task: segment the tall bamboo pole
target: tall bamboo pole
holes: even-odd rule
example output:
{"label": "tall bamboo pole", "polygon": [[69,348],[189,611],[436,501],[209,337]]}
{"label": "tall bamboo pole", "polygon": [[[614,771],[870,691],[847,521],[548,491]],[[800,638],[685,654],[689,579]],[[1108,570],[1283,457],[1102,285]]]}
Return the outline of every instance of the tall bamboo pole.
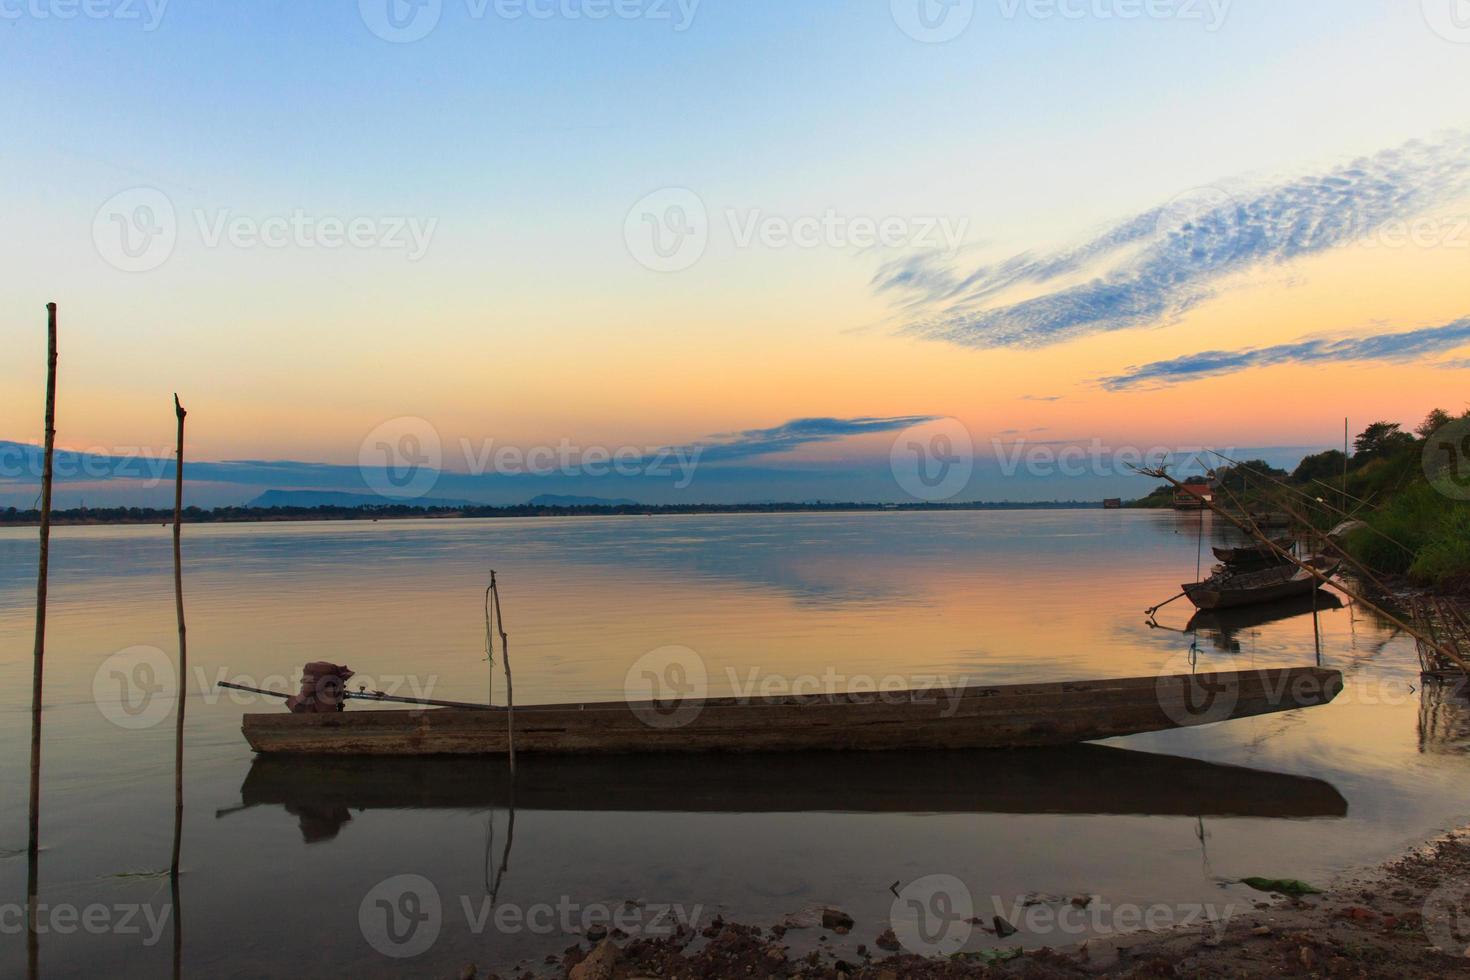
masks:
{"label": "tall bamboo pole", "polygon": [[181,564],[181,530],[184,472],[184,437],[186,413],[175,393],[174,401],[177,424],[177,435],[173,541],[174,586],[179,649],[178,672],[178,697],[176,715],[175,774],[175,823],[170,875],[176,882],[179,871],[183,807],[183,765],[184,731],[187,684],[187,652]]}
{"label": "tall bamboo pole", "polygon": [[38,890],[39,827],[42,709],[50,534],[54,476],[56,387],[58,356],[57,304],[47,303],[48,337],[47,383],[44,419],[44,451],[41,494],[37,590],[33,662],[28,831],[28,928],[31,940],[35,939],[35,902]]}

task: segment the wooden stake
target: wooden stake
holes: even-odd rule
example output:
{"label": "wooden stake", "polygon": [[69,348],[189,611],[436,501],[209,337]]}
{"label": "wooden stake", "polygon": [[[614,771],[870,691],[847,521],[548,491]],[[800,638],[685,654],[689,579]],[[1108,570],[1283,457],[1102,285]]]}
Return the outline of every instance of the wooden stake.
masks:
{"label": "wooden stake", "polygon": [[507,697],[508,752],[511,773],[514,775],[515,766],[514,715],[512,678],[508,654],[508,638],[503,626],[503,617],[501,612],[496,573],[491,570],[491,588],[494,598],[495,623],[501,639],[503,665],[506,677]]}
{"label": "wooden stake", "polygon": [[187,658],[186,629],[182,585],[181,554],[181,530],[184,475],[184,438],[186,413],[175,393],[174,401],[177,424],[177,436],[173,544],[174,585],[179,648],[178,673],[178,698],[176,716],[175,775],[175,827],[170,874],[175,881],[179,873],[183,811],[183,765],[184,731],[187,683]]}
{"label": "wooden stake", "polygon": [[47,384],[44,417],[44,456],[43,460],[33,667],[28,828],[27,920],[28,936],[28,967],[33,976],[38,966],[37,898],[39,887],[39,828],[42,710],[49,557],[49,542],[54,478],[56,385],[58,356],[57,304],[47,303],[48,335]]}

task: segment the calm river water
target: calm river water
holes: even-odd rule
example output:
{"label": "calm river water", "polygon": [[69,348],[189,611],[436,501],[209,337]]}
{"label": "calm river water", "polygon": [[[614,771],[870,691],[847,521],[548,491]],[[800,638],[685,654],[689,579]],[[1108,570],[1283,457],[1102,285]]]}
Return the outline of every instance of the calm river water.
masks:
{"label": "calm river water", "polygon": [[[257,763],[239,733],[242,713],[284,710],[277,701],[221,695],[217,679],[289,690],[309,659],[346,663],[372,686],[461,700],[485,698],[482,595],[491,567],[500,572],[518,703],[621,698],[630,666],[660,647],[688,647],[706,666],[711,695],[808,679],[847,687],[896,677],[980,683],[1132,676],[1187,670],[1193,645],[1201,666],[1310,664],[1315,657],[1311,606],[1193,625],[1183,601],[1164,608],[1154,629],[1141,612],[1194,578],[1201,519],[1172,513],[1053,511],[187,526],[184,546],[189,643],[185,829],[177,908],[165,876],[173,834],[171,664],[176,651],[168,528],[58,528],[53,540],[42,812],[40,975],[158,976],[174,968],[176,926],[185,976],[378,975],[403,969],[451,976],[462,965],[537,968],[604,915],[651,929],[678,914],[702,924],[717,915],[765,925],[820,904],[841,905],[858,925],[831,948],[846,951],[888,926],[894,891],[916,881],[955,882],[985,922],[1031,893],[1096,896],[1086,929],[1107,928],[1128,909],[1244,908],[1260,896],[1228,881],[1253,875],[1322,881],[1470,818],[1470,708],[1420,688],[1413,641],[1335,602],[1320,613],[1322,662],[1346,673],[1346,691],[1329,706],[1059,752],[832,758],[526,760],[514,795],[501,765],[486,763],[303,765]],[[28,950],[18,930],[26,883],[26,751],[36,543],[34,529],[0,529],[0,767],[0,974],[23,974]],[[964,946],[1067,944],[1082,935],[1031,917],[1005,942],[973,929]],[[406,946],[368,925],[380,903],[423,927]],[[815,944],[816,928],[787,938]]]}

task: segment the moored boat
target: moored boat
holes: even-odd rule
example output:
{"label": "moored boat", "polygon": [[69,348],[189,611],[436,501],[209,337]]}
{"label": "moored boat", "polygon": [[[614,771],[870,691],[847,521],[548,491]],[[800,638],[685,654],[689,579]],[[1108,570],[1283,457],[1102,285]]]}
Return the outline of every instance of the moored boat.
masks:
{"label": "moored boat", "polygon": [[1288,560],[1281,555],[1277,549],[1281,551],[1290,551],[1294,540],[1289,536],[1274,540],[1274,548],[1261,543],[1236,547],[1213,547],[1212,551],[1218,561],[1233,567],[1256,565],[1289,564]]}
{"label": "moored boat", "polygon": [[[1233,573],[1228,570],[1200,582],[1181,585],[1183,592],[1198,609],[1211,610],[1270,602],[1311,594],[1322,586],[1322,580],[1307,569],[1291,564],[1257,571]],[[1330,576],[1336,571],[1340,562],[1316,556],[1305,561],[1323,576]]]}
{"label": "moored boat", "polygon": [[1229,720],[1329,703],[1342,688],[1341,673],[1313,666],[1109,680],[828,695],[516,706],[513,721],[503,709],[365,710],[244,715],[242,730],[251,747],[259,753],[404,756],[508,754],[512,723],[516,754],[616,754],[718,752],[859,751],[1003,748],[1062,745]]}

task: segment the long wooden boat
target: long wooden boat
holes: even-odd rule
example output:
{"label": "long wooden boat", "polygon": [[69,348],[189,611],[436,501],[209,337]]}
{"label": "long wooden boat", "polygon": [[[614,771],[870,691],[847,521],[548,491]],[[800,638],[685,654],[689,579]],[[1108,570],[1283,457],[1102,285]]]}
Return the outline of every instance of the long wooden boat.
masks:
{"label": "long wooden boat", "polygon": [[[1293,564],[1257,571],[1233,574],[1227,571],[1201,582],[1181,585],[1183,592],[1198,609],[1213,610],[1269,602],[1310,594],[1323,586],[1321,580],[1310,572]],[[1337,568],[1340,562],[1323,558],[1313,558],[1306,562],[1324,575],[1331,575]]]}
{"label": "long wooden boat", "polygon": [[[1099,681],[967,687],[954,692],[924,691],[687,700],[669,703],[625,701],[517,706],[513,718],[515,750],[519,754],[601,754],[1006,748],[1070,744],[1241,718],[1327,703],[1342,689],[1341,673],[1313,666]],[[341,712],[246,714],[242,731],[255,752],[317,755],[506,755],[510,720],[503,710],[432,709],[428,710],[349,710]]]}
{"label": "long wooden boat", "polygon": [[[1217,560],[1228,566],[1285,564],[1289,562],[1276,551],[1262,543],[1237,547],[1212,547],[1212,551]],[[1283,551],[1289,551],[1294,541],[1288,536],[1274,540],[1275,546]]]}
{"label": "long wooden boat", "polygon": [[1331,783],[1315,778],[1099,745],[1018,750],[693,756],[639,754],[618,759],[616,765],[588,756],[537,756],[526,759],[513,778],[502,761],[471,757],[407,758],[256,756],[240,788],[240,805],[219,811],[220,818],[251,807],[279,807],[296,816],[307,841],[327,840],[364,812],[405,809],[466,810],[513,808],[524,811],[678,813],[916,813],[1218,816],[1264,818],[1343,818],[1348,802]]}

